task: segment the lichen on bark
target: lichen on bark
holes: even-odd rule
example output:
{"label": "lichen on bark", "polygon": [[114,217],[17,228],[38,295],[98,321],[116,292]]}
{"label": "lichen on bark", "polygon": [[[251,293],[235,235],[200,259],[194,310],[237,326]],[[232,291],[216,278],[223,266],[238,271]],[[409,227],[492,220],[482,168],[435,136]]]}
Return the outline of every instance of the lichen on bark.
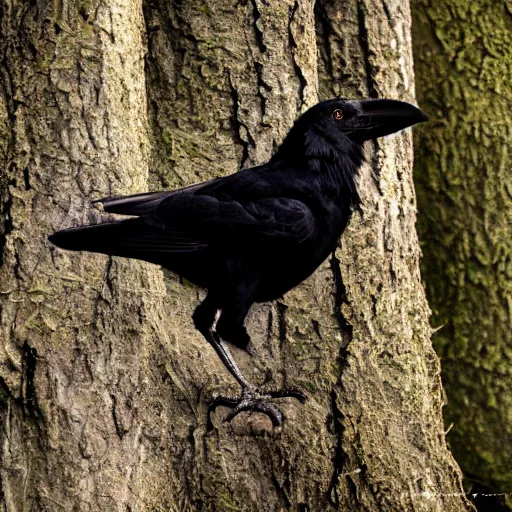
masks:
{"label": "lichen on bark", "polygon": [[435,346],[442,362],[443,376],[448,402],[445,412],[450,444],[469,481],[488,489],[509,491],[512,484],[512,409],[511,372],[512,226],[512,183],[509,160],[512,146],[511,84],[512,76],[512,17],[508,3],[482,0],[472,2],[413,0],[415,55],[419,100],[430,116],[429,127],[417,132],[417,152],[415,178],[418,186],[419,218],[418,228],[423,249],[423,273],[433,314],[433,326],[439,328],[434,337]]}

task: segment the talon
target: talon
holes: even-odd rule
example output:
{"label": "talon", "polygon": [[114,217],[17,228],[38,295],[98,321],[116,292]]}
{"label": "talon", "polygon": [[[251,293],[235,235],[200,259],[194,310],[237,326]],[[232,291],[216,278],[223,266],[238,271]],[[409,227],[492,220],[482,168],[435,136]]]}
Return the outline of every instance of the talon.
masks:
{"label": "talon", "polygon": [[259,399],[244,399],[234,409],[232,412],[227,415],[223,422],[230,422],[240,413],[245,411],[252,412],[260,412],[266,415],[271,420],[274,427],[281,425],[283,421],[283,416],[280,410],[274,405]]}
{"label": "talon", "polygon": [[211,420],[211,413],[215,411],[219,406],[224,406],[230,408],[235,408],[241,400],[233,397],[221,396],[215,398],[209,405],[207,413],[207,432],[210,432],[214,426]]}
{"label": "talon", "polygon": [[273,398],[294,398],[300,401],[302,404],[306,402],[307,396],[303,392],[296,388],[286,388],[282,390],[274,390],[266,391],[265,394]]}

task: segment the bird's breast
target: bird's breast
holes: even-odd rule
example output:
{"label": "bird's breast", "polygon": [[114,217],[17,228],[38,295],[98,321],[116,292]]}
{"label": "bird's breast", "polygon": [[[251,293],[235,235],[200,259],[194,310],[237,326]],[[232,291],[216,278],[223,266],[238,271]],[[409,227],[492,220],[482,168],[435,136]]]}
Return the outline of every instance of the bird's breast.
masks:
{"label": "bird's breast", "polygon": [[262,283],[260,296],[257,302],[263,302],[279,298],[306,279],[320,266],[337,247],[339,239],[347,225],[350,215],[350,211],[345,211],[341,208],[335,207],[325,211],[325,215],[317,219],[317,229],[313,237],[301,244],[286,248],[273,254],[271,265],[267,266]]}

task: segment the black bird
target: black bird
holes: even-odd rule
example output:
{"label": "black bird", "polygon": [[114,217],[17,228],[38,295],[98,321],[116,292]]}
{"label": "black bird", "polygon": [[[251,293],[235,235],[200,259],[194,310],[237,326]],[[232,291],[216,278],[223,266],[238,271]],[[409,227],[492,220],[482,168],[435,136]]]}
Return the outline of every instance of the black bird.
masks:
{"label": "black bird", "polygon": [[304,400],[301,391],[291,389],[262,394],[245,379],[228,350],[225,341],[246,349],[250,339],[243,323],[253,303],[275,300],[303,281],[334,251],[354,209],[361,207],[357,186],[358,171],[363,161],[363,141],[387,135],[428,119],[426,115],[413,105],[400,101],[383,99],[354,101],[334,99],[322,102],[311,108],[298,119],[273,157],[266,164],[239,171],[235,174],[176,190],[98,199],[105,211],[138,217],[122,221],[62,230],[51,235],[48,240],[64,249],[95,252],[149,261],[167,268],[209,292],[193,314],[194,325],[213,347],[226,367],[242,387],[241,397],[219,397],[211,406],[225,405],[233,409],[225,420],[230,420],[243,410],[264,412],[277,426],[282,422],[282,413],[268,399],[289,396]]}

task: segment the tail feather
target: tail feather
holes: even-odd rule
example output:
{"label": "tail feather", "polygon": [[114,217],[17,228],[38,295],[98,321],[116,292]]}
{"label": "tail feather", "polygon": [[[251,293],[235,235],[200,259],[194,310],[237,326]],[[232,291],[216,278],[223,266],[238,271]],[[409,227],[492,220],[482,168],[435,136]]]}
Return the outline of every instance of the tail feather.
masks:
{"label": "tail feather", "polygon": [[177,190],[156,192],[149,192],[126,196],[122,196],[106,197],[93,201],[93,204],[102,203],[104,211],[117,214],[142,216],[144,215],[153,214],[156,209],[162,200],[175,194],[190,193],[200,189],[209,184],[214,180],[206,182],[192,185]]}
{"label": "tail feather", "polygon": [[207,246],[207,242],[200,240],[181,230],[163,229],[150,225],[141,218],[135,218],[118,222],[101,224],[61,230],[49,236],[49,241],[60,248],[70,250],[96,252],[111,255],[140,259],[156,263],[169,260],[170,255],[187,254],[204,250]]}
{"label": "tail feather", "polygon": [[152,213],[162,199],[170,194],[169,192],[153,192],[151,193],[143,193],[130,196],[107,197],[94,201],[93,204],[101,203],[105,212],[129,215],[143,215],[148,213]]}
{"label": "tail feather", "polygon": [[134,235],[141,223],[140,219],[130,219],[125,221],[66,229],[56,232],[49,236],[48,240],[55,245],[63,249],[78,251],[87,251],[113,255],[120,255],[125,241]]}

